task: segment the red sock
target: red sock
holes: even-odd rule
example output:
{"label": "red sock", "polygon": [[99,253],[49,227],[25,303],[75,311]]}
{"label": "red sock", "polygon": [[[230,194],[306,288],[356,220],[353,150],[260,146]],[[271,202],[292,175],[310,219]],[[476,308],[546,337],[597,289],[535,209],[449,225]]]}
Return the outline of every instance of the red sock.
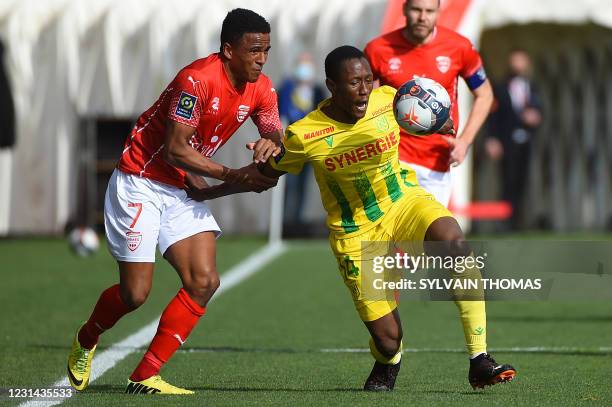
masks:
{"label": "red sock", "polygon": [[78,340],[83,348],[90,349],[97,344],[100,334],[114,326],[117,321],[131,310],[123,301],[120,296],[120,286],[117,284],[105,290],[100,296],[91,315],[88,320],[78,333]]}
{"label": "red sock", "polygon": [[168,305],[162,314],[157,331],[148,349],[140,363],[129,378],[133,381],[141,381],[159,373],[159,371],[164,363],[166,363],[175,352],[186,340],[190,333],[197,323],[200,317],[204,315],[206,308],[202,307],[191,298],[184,289],[181,289]]}

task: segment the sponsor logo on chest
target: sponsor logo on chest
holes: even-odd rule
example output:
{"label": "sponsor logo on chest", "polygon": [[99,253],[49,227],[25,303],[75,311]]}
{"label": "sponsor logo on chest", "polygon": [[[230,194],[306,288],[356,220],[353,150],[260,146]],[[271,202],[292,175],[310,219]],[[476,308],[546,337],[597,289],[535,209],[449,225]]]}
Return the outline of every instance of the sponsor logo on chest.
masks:
{"label": "sponsor logo on chest", "polygon": [[307,140],[328,134],[334,132],[335,128],[334,126],[331,126],[326,128],[317,130],[311,132],[305,133],[303,139]]}
{"label": "sponsor logo on chest", "polygon": [[216,96],[211,100],[211,101],[206,111],[206,114],[215,115],[219,114],[220,104],[220,98]]}
{"label": "sponsor logo on chest", "polygon": [[399,142],[399,139],[394,132],[390,132],[387,136],[378,138],[374,141],[335,155],[327,157],[324,161],[325,168],[331,172],[350,166],[377,156],[395,148]]}

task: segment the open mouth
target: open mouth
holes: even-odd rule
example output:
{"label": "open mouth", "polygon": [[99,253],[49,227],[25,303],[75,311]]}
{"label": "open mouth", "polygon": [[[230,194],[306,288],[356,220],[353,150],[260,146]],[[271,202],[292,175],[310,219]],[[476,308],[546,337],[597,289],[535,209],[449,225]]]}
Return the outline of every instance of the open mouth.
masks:
{"label": "open mouth", "polygon": [[368,102],[366,101],[361,101],[354,104],[357,111],[361,112],[365,112],[367,108]]}

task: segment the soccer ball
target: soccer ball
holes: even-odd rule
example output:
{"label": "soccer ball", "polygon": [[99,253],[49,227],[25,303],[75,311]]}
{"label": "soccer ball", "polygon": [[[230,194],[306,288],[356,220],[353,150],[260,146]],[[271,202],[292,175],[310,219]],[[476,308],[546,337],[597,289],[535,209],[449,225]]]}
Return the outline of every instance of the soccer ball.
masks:
{"label": "soccer ball", "polygon": [[99,247],[99,240],[97,235],[94,230],[88,227],[77,227],[70,232],[68,238],[69,245],[73,252],[79,256],[84,257],[88,256],[96,252]]}
{"label": "soccer ball", "polygon": [[394,98],[393,107],[394,116],[400,127],[404,129],[407,133],[419,136],[425,136],[437,133],[444,126],[450,115],[450,109],[451,103],[449,95],[445,88],[435,81],[427,78],[416,78],[403,84],[398,90]]}

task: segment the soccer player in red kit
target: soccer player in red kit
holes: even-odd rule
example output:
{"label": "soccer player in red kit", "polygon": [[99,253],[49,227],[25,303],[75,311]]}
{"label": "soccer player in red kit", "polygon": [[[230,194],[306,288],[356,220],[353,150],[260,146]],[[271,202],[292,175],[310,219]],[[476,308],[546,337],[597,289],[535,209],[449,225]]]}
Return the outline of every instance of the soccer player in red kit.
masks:
{"label": "soccer player in red kit", "polygon": [[438,134],[425,137],[410,135],[402,130],[399,153],[401,162],[415,180],[415,171],[420,185],[435,196],[443,205],[448,206],[451,190],[450,165],[457,165],[462,162],[477,133],[483,124],[489,112],[493,99],[492,88],[488,80],[479,54],[468,39],[453,31],[437,25],[440,5],[440,0],[406,0],[403,9],[406,20],[406,26],[376,38],[367,44],[365,51],[375,77],[381,84],[398,88],[404,83],[416,77],[426,77],[436,81],[446,88],[451,98],[452,106],[451,116],[455,124],[455,132],[459,122],[457,101],[458,77],[463,77],[474,96],[473,106],[462,133],[456,138]]}
{"label": "soccer player in red kit", "polygon": [[[402,130],[400,135],[399,158],[404,169],[409,171],[407,180],[416,181],[442,204],[448,206],[451,190],[449,166],[460,164],[464,159],[467,151],[488,114],[493,100],[492,88],[486,76],[480,56],[468,39],[448,29],[437,25],[440,5],[440,0],[405,0],[403,11],[406,18],[406,26],[377,38],[366,45],[365,53],[371,65],[374,76],[381,84],[399,88],[403,83],[416,77],[426,77],[436,81],[446,88],[451,98],[452,106],[451,116],[454,122],[456,133],[458,121],[457,88],[459,75],[464,79],[474,96],[474,103],[463,132],[456,138],[440,134],[422,137],[407,134]],[[501,368],[487,352],[486,308],[484,300],[467,301],[458,299],[454,302],[458,308],[470,361],[469,382],[474,387],[482,387],[489,384],[496,384],[495,380],[482,380],[482,377],[493,377]]]}
{"label": "soccer player in red kit", "polygon": [[[255,164],[277,154],[282,130],[278,113],[276,94],[271,82],[262,72],[270,47],[270,25],[264,18],[250,10],[236,9],[228,13],[222,24],[220,52],[195,61],[181,70],[151,107],[140,116],[127,140],[118,165],[109,182],[105,199],[105,228],[110,252],[118,262],[119,282],[102,293],[90,317],[76,333],[68,361],[68,375],[71,385],[78,390],[84,390],[88,384],[92,360],[100,335],[115,325],[118,320],[144,303],[151,288],[155,258],[156,244],[164,257],[177,271],[183,286],[162,313],[157,332],[143,358],[129,378],[126,393],[156,394],[189,394],[194,392],[167,384],[159,375],[160,368],[186,340],[198,321],[205,313],[207,304],[219,285],[219,279],[215,266],[215,240],[221,232],[207,205],[188,198],[186,189],[204,187],[203,175],[231,183],[238,190],[260,192],[275,185],[277,180],[261,175]],[[239,169],[229,169],[210,158],[250,116],[262,137],[250,146],[254,151],[254,163]]]}

